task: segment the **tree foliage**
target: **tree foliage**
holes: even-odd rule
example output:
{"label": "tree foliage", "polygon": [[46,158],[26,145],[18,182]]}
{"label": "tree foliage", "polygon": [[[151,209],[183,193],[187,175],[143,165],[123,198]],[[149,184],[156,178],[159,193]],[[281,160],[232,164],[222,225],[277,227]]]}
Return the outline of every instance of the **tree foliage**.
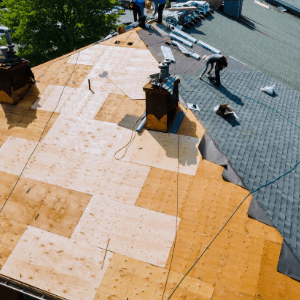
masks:
{"label": "tree foliage", "polygon": [[29,60],[31,66],[37,65],[41,63],[57,57],[74,50],[92,43],[99,40],[109,33],[111,30],[116,28],[115,22],[119,16],[113,14],[107,15],[104,13],[117,4],[116,0],[13,0],[3,0],[2,5],[8,9],[0,11],[0,24],[1,24],[15,31],[11,36],[13,42],[19,46],[17,55]]}

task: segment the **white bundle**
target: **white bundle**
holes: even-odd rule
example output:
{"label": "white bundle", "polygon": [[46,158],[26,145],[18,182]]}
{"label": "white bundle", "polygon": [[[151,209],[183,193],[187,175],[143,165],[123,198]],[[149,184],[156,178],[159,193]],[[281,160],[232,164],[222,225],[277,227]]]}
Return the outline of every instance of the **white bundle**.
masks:
{"label": "white bundle", "polygon": [[260,90],[267,93],[271,95],[273,95],[275,91],[275,84],[272,86],[267,86],[263,88],[260,88]]}

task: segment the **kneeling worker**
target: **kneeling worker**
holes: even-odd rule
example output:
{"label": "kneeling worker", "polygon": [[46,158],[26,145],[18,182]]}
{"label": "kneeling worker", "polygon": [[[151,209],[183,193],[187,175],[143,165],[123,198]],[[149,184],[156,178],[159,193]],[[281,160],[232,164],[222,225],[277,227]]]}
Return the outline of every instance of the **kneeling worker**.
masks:
{"label": "kneeling worker", "polygon": [[[221,85],[220,78],[220,71],[224,68],[228,66],[226,57],[220,54],[214,54],[209,57],[206,63],[206,67],[205,69],[199,78],[201,80],[206,71],[207,71],[208,65],[210,65],[210,69],[207,73],[207,77],[210,79],[216,80],[216,83],[213,85],[219,86]],[[215,77],[211,77],[210,74],[214,66],[214,63],[216,63],[215,68]]]}
{"label": "kneeling worker", "polygon": [[157,23],[162,23],[162,20],[163,12],[166,2],[166,0],[153,0],[153,1],[155,5],[155,9],[154,14],[155,15],[157,11],[158,14],[158,18]]}

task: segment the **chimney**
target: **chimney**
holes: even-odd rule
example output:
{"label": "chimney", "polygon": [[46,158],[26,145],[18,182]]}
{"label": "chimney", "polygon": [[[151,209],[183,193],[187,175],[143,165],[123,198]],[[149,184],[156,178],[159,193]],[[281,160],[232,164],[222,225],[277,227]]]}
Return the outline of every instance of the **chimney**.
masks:
{"label": "chimney", "polygon": [[145,85],[143,89],[146,95],[146,119],[147,129],[152,130],[164,132],[168,132],[176,113],[178,107],[179,97],[178,87],[180,80],[178,76],[174,76],[169,74],[169,61],[165,61],[159,64],[160,73],[156,74],[150,76],[151,79],[149,83]]}
{"label": "chimney", "polygon": [[14,105],[20,101],[34,82],[34,76],[31,70],[28,65],[29,62],[16,56],[14,51],[15,45],[11,41],[9,30],[5,29],[0,29],[0,33],[4,33],[8,44],[7,46],[1,46],[0,48],[3,58],[0,57],[0,103],[10,104]]}

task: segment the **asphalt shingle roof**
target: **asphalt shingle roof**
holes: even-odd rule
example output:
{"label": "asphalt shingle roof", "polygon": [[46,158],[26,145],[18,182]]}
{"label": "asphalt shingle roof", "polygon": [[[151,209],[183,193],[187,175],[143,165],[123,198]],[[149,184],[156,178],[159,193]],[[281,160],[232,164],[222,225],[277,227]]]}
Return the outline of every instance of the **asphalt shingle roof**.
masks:
{"label": "asphalt shingle roof", "polygon": [[[187,102],[199,105],[201,111],[193,111],[210,134],[220,149],[224,153],[250,191],[274,179],[292,168],[294,164],[300,160],[300,155],[298,150],[300,146],[300,129],[275,112],[260,104],[238,94],[247,96],[277,110],[300,127],[300,93],[260,72],[253,70],[227,70],[221,73],[222,86],[218,89],[211,85],[208,80],[200,82],[198,77],[194,76],[182,75],[186,83],[193,89],[189,91],[185,90],[184,86],[180,85],[180,93]],[[300,211],[299,207],[300,191],[299,181],[300,177],[300,167],[296,169],[284,177],[254,194],[262,207],[275,226],[290,245],[296,255],[300,258]],[[230,103],[240,120],[232,119],[228,121],[218,116],[213,110],[216,105]],[[271,96],[262,92],[259,87],[276,84],[276,96]]]}
{"label": "asphalt shingle roof", "polygon": [[[268,10],[256,4],[251,0],[245,0],[243,3],[241,21],[234,20],[217,11],[211,17],[204,20],[201,24],[187,30],[187,32],[199,40],[200,39],[223,52],[234,57],[256,70],[260,71],[297,90],[300,91],[300,72],[299,68],[300,62],[300,33],[299,29],[300,25],[300,21],[289,14],[281,14],[272,7]],[[240,21],[246,22],[249,26],[245,25]]]}

